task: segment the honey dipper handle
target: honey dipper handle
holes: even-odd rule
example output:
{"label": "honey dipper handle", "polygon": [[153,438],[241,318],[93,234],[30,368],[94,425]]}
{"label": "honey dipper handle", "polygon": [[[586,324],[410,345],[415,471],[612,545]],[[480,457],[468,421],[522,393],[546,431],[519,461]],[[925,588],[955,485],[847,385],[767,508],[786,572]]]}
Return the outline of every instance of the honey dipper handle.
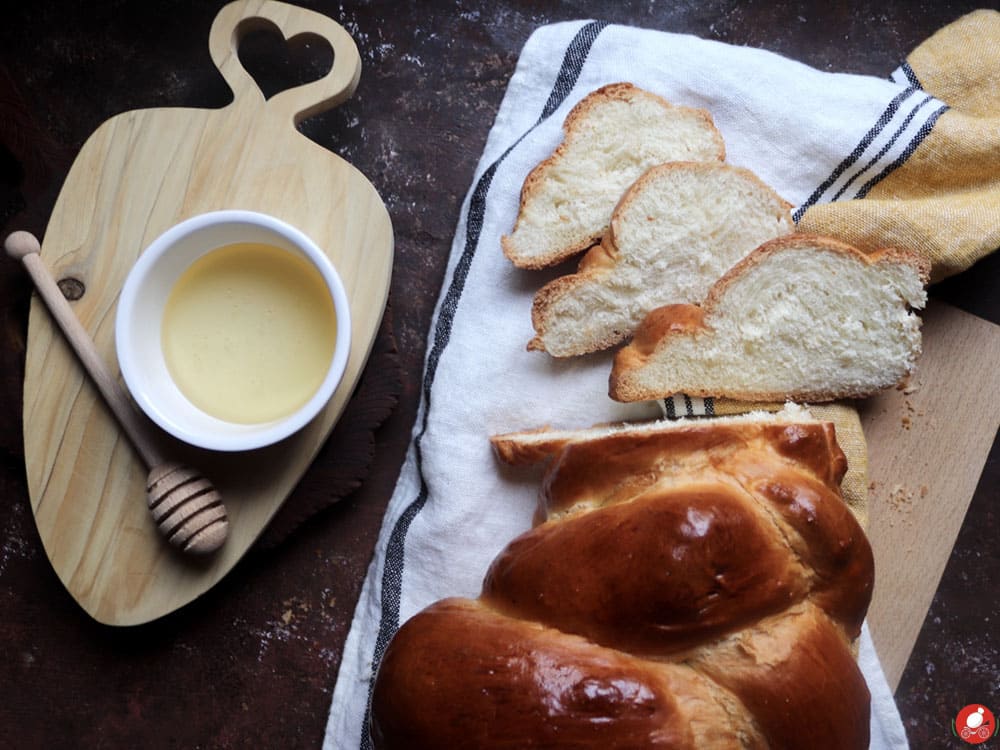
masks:
{"label": "honey dipper handle", "polygon": [[161,464],[163,460],[158,451],[149,439],[140,417],[123,389],[109,371],[98,352],[90,336],[81,324],[46,267],[40,255],[39,241],[29,232],[17,231],[8,236],[4,245],[9,256],[22,262],[29,274],[39,294],[102,396],[148,468]]}

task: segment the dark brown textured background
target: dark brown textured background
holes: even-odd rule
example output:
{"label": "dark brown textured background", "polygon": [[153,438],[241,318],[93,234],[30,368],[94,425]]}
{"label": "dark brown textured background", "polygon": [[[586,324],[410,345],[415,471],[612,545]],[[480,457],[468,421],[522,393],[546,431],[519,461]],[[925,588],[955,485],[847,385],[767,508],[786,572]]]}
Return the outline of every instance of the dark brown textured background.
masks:
{"label": "dark brown textured background", "polygon": [[[305,134],[359,166],[381,192],[395,224],[396,262],[391,291],[394,333],[403,380],[397,407],[377,433],[370,475],[357,492],[310,520],[283,542],[253,551],[219,586],[185,609],[148,626],[122,630],[98,625],[79,609],[60,584],[44,556],[28,505],[21,438],[21,399],[29,283],[14,263],[0,263],[0,748],[114,747],[319,747],[344,638],[416,412],[426,334],[461,203],[520,49],[533,29],[547,21],[599,18],[769,49],[825,70],[887,76],[911,49],[941,26],[985,2],[682,2],[578,0],[560,3],[470,0],[408,4],[375,0],[299,3],[333,16],[355,37],[365,65],[357,95],[340,108],[302,123]],[[113,114],[147,106],[223,107],[230,95],[206,52],[209,26],[221,1],[93,2],[43,1],[4,4],[0,18],[0,233],[26,228],[41,235],[70,162],[89,134]],[[960,707],[975,700],[1000,711],[1000,526],[996,504],[1000,489],[1000,452],[995,444],[964,527],[896,697],[914,748],[958,747],[948,724]],[[931,293],[992,321],[1000,323],[1000,260],[995,255]],[[323,64],[323,55],[288,59],[275,39],[249,39],[243,51],[266,91],[310,76]],[[305,508],[322,502],[338,478],[337,452],[328,445],[289,501]]]}

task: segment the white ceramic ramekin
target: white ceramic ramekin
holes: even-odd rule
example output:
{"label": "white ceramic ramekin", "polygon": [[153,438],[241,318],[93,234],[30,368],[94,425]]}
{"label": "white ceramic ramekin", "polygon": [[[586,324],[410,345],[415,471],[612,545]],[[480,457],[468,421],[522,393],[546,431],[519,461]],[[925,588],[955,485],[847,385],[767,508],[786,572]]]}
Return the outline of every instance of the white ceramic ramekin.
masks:
{"label": "white ceramic ramekin", "polygon": [[[165,231],[143,252],[126,279],[118,303],[115,334],[118,361],[125,383],[140,408],[160,427],[188,444],[219,451],[245,451],[276,443],[301,429],[325,407],[342,379],[349,355],[351,326],[348,299],[339,276],[326,254],[301,231],[269,215],[243,210],[229,210],[200,214]],[[161,324],[167,299],[176,281],[195,260],[218,247],[241,242],[265,243],[302,256],[318,269],[327,285],[336,312],[336,342],[329,368],[319,388],[301,408],[283,418],[259,424],[243,424],[224,421],[206,413],[187,400],[169,373],[161,343]]]}

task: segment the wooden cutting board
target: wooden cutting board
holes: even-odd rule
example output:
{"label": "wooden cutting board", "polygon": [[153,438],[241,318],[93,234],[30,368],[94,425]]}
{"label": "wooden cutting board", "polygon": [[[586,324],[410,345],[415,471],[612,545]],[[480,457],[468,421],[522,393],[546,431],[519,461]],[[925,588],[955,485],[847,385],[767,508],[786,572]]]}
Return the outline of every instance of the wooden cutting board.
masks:
{"label": "wooden cutting board", "polygon": [[[389,215],[374,188],[357,169],[299,133],[294,126],[304,117],[334,107],[352,94],[360,78],[360,58],[354,42],[341,26],[318,13],[268,0],[244,0],[222,7],[210,30],[210,56],[234,92],[234,102],[219,110],[176,108],[126,112],[107,121],[88,139],[71,169],[57,201],[42,244],[42,255],[57,279],[76,279],[86,291],[72,306],[115,373],[114,324],[117,298],[127,273],[143,249],[166,228],[198,213],[230,207],[269,213],[301,229],[328,253],[344,282],[352,312],[352,348],[344,380],[324,412],[301,432],[276,446],[248,453],[222,454],[188,448],[157,432],[165,454],[199,468],[221,490],[230,518],[230,536],[221,551],[203,561],[179,554],[158,536],[145,504],[145,469],[53,325],[45,307],[35,298],[30,311],[24,397],[24,436],[27,477],[32,510],[48,558],[71,595],[96,621],[117,625],[141,624],[173,611],[205,592],[234,566],[265,527],[309,465],[345,407],[370,352],[386,303],[392,267],[393,237]],[[236,56],[240,38],[261,26],[275,28],[294,44],[296,34],[319,35],[334,51],[333,68],[322,78],[266,99]]]}
{"label": "wooden cutting board", "polygon": [[908,389],[889,391],[862,403],[861,418],[869,449],[869,533],[875,557],[876,579],[869,620],[872,637],[890,685],[895,690],[925,618],[1000,425],[1000,370],[1000,327],[941,303],[931,303],[923,315],[923,353]]}

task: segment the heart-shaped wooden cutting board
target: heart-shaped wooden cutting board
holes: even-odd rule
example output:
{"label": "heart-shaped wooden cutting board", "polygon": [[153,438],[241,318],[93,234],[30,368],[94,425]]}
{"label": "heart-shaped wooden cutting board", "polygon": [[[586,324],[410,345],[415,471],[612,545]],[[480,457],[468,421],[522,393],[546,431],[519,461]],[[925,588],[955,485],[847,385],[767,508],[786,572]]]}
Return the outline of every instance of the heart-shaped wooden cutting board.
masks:
{"label": "heart-shaped wooden cutting board", "polygon": [[[241,0],[224,7],[214,20],[209,39],[211,56],[235,95],[232,104],[218,110],[180,108],[133,111],[113,117],[94,132],[73,164],[54,209],[42,245],[42,255],[57,279],[77,279],[86,291],[72,306],[108,364],[118,373],[113,340],[116,302],[127,273],[144,248],[160,233],[182,220],[207,211],[227,208],[257,210],[277,217],[302,230],[329,254],[346,287],[352,310],[352,348],[344,380],[324,412],[301,432],[279,444],[259,451],[228,454],[195,450],[157,432],[164,454],[198,467],[222,493],[230,518],[230,536],[221,551],[203,561],[177,552],[158,535],[145,504],[145,468],[79,366],[39,300],[34,299],[30,313],[24,396],[24,433],[27,476],[32,509],[47,556],[69,592],[90,615],[104,624],[129,625],[147,622],[185,605],[219,581],[246,552],[299,480],[342,413],[370,352],[386,303],[392,267],[393,239],[390,218],[375,189],[357,169],[299,133],[294,126],[304,117],[334,107],[352,94],[360,77],[360,57],[353,41],[341,26],[321,14],[269,0]],[[241,36],[264,26],[276,28],[289,40],[299,34],[319,35],[332,46],[335,61],[325,77],[265,98],[236,55]]]}

